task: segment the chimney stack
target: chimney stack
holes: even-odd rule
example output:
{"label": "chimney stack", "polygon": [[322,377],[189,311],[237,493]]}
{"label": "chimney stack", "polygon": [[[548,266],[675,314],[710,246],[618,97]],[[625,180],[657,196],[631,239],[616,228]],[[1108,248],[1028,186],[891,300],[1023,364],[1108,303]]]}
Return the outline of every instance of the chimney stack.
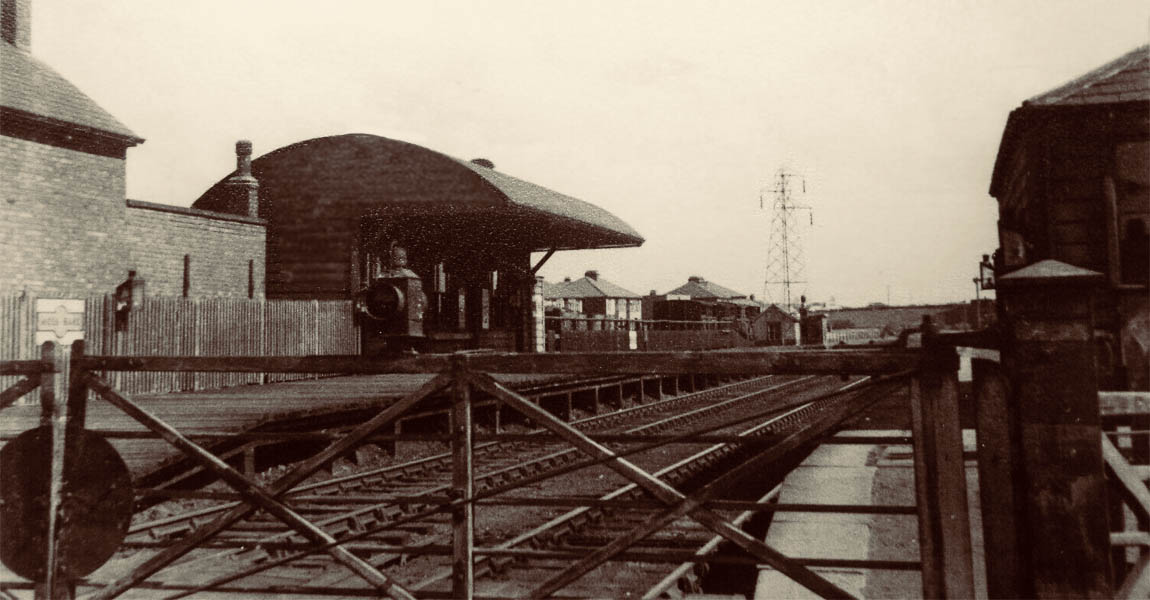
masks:
{"label": "chimney stack", "polygon": [[259,184],[252,174],[251,167],[252,143],[248,140],[238,140],[236,144],[236,170],[224,183],[226,193],[228,197],[228,212],[253,217],[259,217],[258,196]]}
{"label": "chimney stack", "polygon": [[26,52],[30,52],[30,37],[31,31],[30,14],[31,0],[0,0],[0,32],[5,42],[9,43]]}
{"label": "chimney stack", "polygon": [[592,280],[597,280],[599,275],[598,270],[589,270],[585,272],[585,277]]}

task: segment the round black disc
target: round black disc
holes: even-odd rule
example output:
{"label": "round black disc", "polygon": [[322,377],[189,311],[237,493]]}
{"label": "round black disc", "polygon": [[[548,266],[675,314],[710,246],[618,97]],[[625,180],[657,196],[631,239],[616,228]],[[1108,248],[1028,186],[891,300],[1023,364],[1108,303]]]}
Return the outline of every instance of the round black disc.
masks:
{"label": "round black disc", "polygon": [[[133,493],[129,471],[114,447],[99,435],[84,430],[69,438],[68,459],[65,464],[58,541],[59,572],[65,579],[78,579],[99,568],[115,553],[126,535],[132,515]],[[26,431],[0,448],[0,518],[4,530],[0,540],[0,561],[15,573],[33,581],[44,581],[52,448],[51,428],[41,427]]]}

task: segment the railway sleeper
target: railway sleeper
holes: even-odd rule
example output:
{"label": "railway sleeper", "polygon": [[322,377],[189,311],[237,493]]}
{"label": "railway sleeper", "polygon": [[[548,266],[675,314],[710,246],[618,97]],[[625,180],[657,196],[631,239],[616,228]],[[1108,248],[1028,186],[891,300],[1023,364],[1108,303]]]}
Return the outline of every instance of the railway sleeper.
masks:
{"label": "railway sleeper", "polygon": [[160,540],[169,540],[187,533],[191,532],[194,526],[192,522],[178,522],[168,525],[156,526],[148,529],[148,533],[153,539]]}

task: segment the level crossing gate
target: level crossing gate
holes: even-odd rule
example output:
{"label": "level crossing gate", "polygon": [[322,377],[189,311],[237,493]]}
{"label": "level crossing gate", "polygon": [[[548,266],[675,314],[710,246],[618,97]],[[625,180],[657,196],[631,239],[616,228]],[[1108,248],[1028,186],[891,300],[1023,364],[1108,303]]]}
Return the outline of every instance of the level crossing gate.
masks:
{"label": "level crossing gate", "polygon": [[[603,464],[637,485],[663,506],[662,512],[593,553],[574,562],[531,592],[533,597],[546,597],[680,517],[689,517],[762,563],[775,568],[822,597],[843,598],[851,595],[798,560],[783,555],[717,514],[709,505],[720,483],[684,494],[492,378],[490,373],[623,374],[858,374],[872,376],[871,386],[899,380],[909,386],[912,410],[914,464],[924,596],[959,598],[973,596],[971,550],[956,378],[958,363],[954,348],[930,343],[923,351],[892,348],[853,351],[763,350],[736,352],[608,353],[580,355],[464,353],[379,359],[352,356],[272,357],[148,357],[86,356],[80,342],[69,351],[46,344],[42,360],[3,363],[0,373],[25,375],[25,379],[1,394],[2,408],[39,386],[43,413],[42,427],[51,433],[50,479],[39,595],[46,598],[72,597],[81,574],[69,569],[65,540],[68,474],[71,462],[82,460],[68,443],[84,430],[86,405],[90,392],[111,403],[232,487],[243,502],[152,556],[122,577],[83,596],[102,599],[122,594],[240,520],[262,508],[312,543],[311,548],[183,591],[176,597],[206,590],[313,553],[325,552],[387,597],[410,598],[417,595],[343,546],[375,532],[371,530],[337,539],[295,511],[285,495],[325,465],[359,445],[434,394],[446,392],[452,396],[450,438],[453,457],[453,493],[428,512],[449,512],[452,517],[452,597],[473,597],[475,556],[488,549],[476,548],[474,533],[476,503],[506,489],[477,493],[474,487],[472,393],[480,390],[588,456],[589,464]],[[234,468],[106,382],[107,371],[292,372],[344,374],[431,373],[435,376],[414,392],[380,409],[376,414],[266,486]],[[844,416],[861,407],[853,403],[780,444],[799,444],[832,432]]]}

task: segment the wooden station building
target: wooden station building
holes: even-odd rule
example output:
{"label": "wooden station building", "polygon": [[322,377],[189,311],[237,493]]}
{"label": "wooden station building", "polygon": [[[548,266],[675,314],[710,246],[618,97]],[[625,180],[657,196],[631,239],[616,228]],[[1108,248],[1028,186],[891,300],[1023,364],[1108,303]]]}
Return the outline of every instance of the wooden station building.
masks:
{"label": "wooden station building", "polygon": [[[257,214],[267,222],[266,296],[270,299],[351,299],[387,269],[393,247],[405,248],[408,268],[420,279],[427,300],[422,347],[435,352],[474,347],[529,351],[542,344],[542,297],[536,287],[535,271],[554,251],[639,246],[645,240],[625,222],[596,206],[496,171],[493,164],[483,158],[465,162],[416,145],[374,135],[350,134],[305,140],[276,150],[250,162],[250,175],[258,185],[258,202],[233,174],[210,188],[194,203],[194,208],[226,213]],[[547,252],[539,264],[531,265],[532,252]]]}

